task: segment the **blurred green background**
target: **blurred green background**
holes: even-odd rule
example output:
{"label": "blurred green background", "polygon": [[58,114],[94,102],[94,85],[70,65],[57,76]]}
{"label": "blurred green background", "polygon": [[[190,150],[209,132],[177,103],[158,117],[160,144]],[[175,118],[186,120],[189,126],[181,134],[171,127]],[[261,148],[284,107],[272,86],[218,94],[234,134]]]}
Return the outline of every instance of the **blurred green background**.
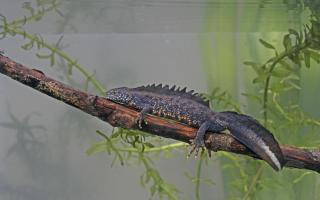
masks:
{"label": "blurred green background", "polygon": [[[320,98],[319,88],[320,84],[319,47],[320,28],[316,30],[320,4],[315,0],[274,0],[226,1],[178,0],[116,0],[94,1],[76,0],[60,1],[57,5],[48,0],[38,0],[27,3],[19,0],[2,0],[0,10],[2,17],[0,48],[11,58],[29,67],[39,69],[52,77],[78,88],[97,94],[106,89],[123,86],[137,86],[155,83],[177,84],[206,94],[214,110],[235,110],[255,117],[273,132],[280,143],[311,148],[319,148],[320,109],[318,105]],[[154,193],[154,199],[190,199],[320,199],[320,180],[317,174],[308,170],[286,169],[277,173],[263,162],[224,152],[215,153],[213,158],[186,159],[187,148],[182,144],[169,140],[125,130],[116,130],[100,121],[1,76],[0,81],[0,103],[1,107],[0,122],[0,199],[148,199]],[[118,149],[129,148],[140,148],[144,142],[152,143],[147,148],[171,146],[166,150],[143,155],[120,151],[126,161],[124,167],[120,166],[117,151],[111,151],[111,155],[106,154],[105,142],[95,133],[96,129],[114,137],[113,145]],[[268,74],[277,50],[278,55],[306,42],[309,47],[286,57]],[[264,109],[264,90],[267,77],[271,76],[267,101],[267,109]],[[139,147],[132,147],[131,143],[120,138],[119,134],[138,139]],[[143,181],[149,172],[160,176],[152,182]],[[284,39],[289,32],[291,47],[286,51]],[[303,38],[301,44],[297,44],[295,34],[287,30],[294,30]],[[88,156],[84,152],[91,146],[92,151],[101,153]],[[12,25],[5,30],[4,21]],[[171,148],[172,143],[178,146]],[[146,159],[150,167],[145,164]]]}

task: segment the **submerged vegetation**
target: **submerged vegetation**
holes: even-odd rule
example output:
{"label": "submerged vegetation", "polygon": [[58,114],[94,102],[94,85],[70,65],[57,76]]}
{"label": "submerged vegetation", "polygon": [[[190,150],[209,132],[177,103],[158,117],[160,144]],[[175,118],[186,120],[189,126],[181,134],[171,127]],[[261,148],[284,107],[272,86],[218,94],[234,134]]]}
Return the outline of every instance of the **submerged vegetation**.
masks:
{"label": "submerged vegetation", "polygon": [[[309,22],[302,26],[300,30],[289,29],[288,32],[270,42],[262,38],[258,40],[262,47],[273,53],[262,62],[252,61],[245,61],[244,65],[251,67],[255,73],[255,77],[252,80],[253,88],[257,93],[249,92],[245,92],[241,94],[247,98],[247,109],[251,107],[256,107],[261,112],[263,124],[273,132],[282,143],[291,144],[312,148],[319,146],[319,138],[318,129],[320,125],[320,120],[312,117],[304,111],[299,103],[300,92],[303,91],[301,84],[301,75],[304,70],[319,64],[320,60],[320,15],[319,5],[311,5],[311,0],[306,8],[310,13]],[[232,155],[227,156],[224,152],[222,157],[225,185],[226,197],[233,199],[299,199],[303,198],[314,199],[319,199],[318,184],[314,173],[307,172],[282,170],[281,175],[276,174],[265,168],[265,164],[256,162],[254,164],[251,160]],[[226,109],[226,107],[239,111],[243,106],[235,100],[230,100],[231,95],[226,99],[227,93],[223,92],[217,87],[210,95],[215,108],[219,108]],[[256,118],[261,119],[258,114]],[[315,0],[313,4],[317,4]]]}
{"label": "submerged vegetation", "polygon": [[[248,103],[260,108],[262,117],[257,116],[277,137],[283,143],[300,146],[315,147],[319,145],[320,141],[317,132],[320,126],[320,120],[314,118],[307,114],[299,104],[298,94],[302,89],[300,84],[302,71],[320,63],[320,16],[319,5],[312,5],[312,0],[304,5],[310,12],[309,22],[302,26],[300,30],[289,29],[277,43],[261,38],[256,42],[261,44],[260,48],[265,48],[273,53],[264,62],[252,61],[244,61],[244,65],[251,67],[255,74],[252,80],[254,91],[243,92],[242,96],[246,97]],[[262,162],[224,152],[219,152],[214,155],[222,160],[222,171],[224,175],[225,191],[226,197],[230,199],[285,199],[291,199],[296,195],[296,199],[303,195],[307,199],[316,199],[320,197],[315,173],[295,170],[284,170],[279,173],[275,173]],[[170,156],[173,150],[181,148],[185,149],[187,144],[178,142],[169,144],[155,136],[143,132],[116,128],[109,136],[101,131],[96,132],[102,139],[87,150],[88,155],[104,152],[114,156],[113,165],[123,165],[130,166],[134,164],[142,165],[144,172],[140,177],[140,184],[144,187],[148,188],[152,197],[156,196],[160,198],[179,199],[179,191],[177,186],[167,182],[156,168],[154,161],[162,156]],[[37,22],[45,17],[48,13],[55,12],[63,18],[63,13],[59,10],[60,2],[38,0],[33,4],[24,2],[23,6],[30,14],[21,19],[10,21],[1,14],[0,36],[2,40],[8,37],[23,37],[26,42],[20,46],[25,50],[38,49],[37,58],[48,60],[50,66],[63,67],[63,74],[68,80],[72,81],[73,70],[78,70],[84,78],[82,87],[86,91],[90,85],[98,92],[103,95],[106,90],[93,74],[65,52],[62,47],[62,37],[54,44],[49,43],[40,35],[28,32],[24,27],[29,24]],[[232,109],[238,112],[244,112],[243,105],[229,93],[218,87],[204,95],[215,108]],[[187,177],[195,184],[195,199],[201,199],[200,186],[204,183],[212,184],[212,180],[203,179],[202,170],[210,161],[204,152],[198,160],[194,176],[188,173]],[[308,182],[308,186],[301,186]]]}

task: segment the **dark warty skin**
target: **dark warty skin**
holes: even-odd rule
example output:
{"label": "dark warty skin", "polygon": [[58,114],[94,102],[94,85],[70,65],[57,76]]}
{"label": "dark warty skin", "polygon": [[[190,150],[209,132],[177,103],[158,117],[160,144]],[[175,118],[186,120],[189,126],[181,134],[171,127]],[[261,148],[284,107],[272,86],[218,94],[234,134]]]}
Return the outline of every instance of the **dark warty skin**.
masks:
{"label": "dark warty skin", "polygon": [[107,92],[106,98],[110,100],[128,107],[134,108],[140,111],[140,116],[137,121],[140,127],[142,127],[142,123],[145,115],[149,113],[155,115],[166,118],[176,120],[198,129],[196,137],[193,141],[194,149],[197,151],[205,146],[204,141],[204,136],[207,131],[218,133],[227,130],[238,140],[258,155],[269,164],[274,169],[278,171],[283,167],[284,161],[282,153],[278,143],[270,132],[265,128],[256,120],[249,116],[230,111],[222,112],[215,112],[209,108],[209,103],[205,101],[197,94],[192,91],[187,92],[185,87],[181,90],[174,87],[164,86],[160,85],[151,85],[134,88],[130,88],[124,87],[112,89]]}

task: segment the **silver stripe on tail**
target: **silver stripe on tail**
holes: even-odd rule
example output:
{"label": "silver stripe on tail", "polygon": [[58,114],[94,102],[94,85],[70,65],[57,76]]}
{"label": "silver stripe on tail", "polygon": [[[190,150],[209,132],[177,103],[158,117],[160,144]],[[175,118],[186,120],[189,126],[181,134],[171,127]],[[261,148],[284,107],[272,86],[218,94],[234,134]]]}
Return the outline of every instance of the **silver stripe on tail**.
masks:
{"label": "silver stripe on tail", "polygon": [[275,154],[270,150],[269,146],[267,146],[265,142],[261,139],[259,139],[258,142],[261,146],[265,152],[270,158],[276,166],[279,169],[277,170],[281,170],[281,165]]}

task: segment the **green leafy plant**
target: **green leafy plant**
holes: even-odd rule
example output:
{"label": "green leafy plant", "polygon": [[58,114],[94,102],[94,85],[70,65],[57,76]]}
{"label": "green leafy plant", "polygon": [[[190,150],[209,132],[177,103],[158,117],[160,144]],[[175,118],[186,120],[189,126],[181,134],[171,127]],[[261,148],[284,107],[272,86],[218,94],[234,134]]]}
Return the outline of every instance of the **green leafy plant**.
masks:
{"label": "green leafy plant", "polygon": [[2,24],[0,27],[2,31],[0,33],[0,40],[9,36],[22,36],[27,42],[20,47],[25,50],[29,50],[35,47],[38,50],[45,50],[49,53],[37,53],[36,55],[39,59],[43,59],[48,60],[51,67],[57,63],[57,57],[67,62],[67,75],[72,75],[73,68],[75,68],[82,74],[85,79],[84,87],[87,88],[90,82],[101,94],[105,94],[105,88],[94,78],[92,73],[89,72],[74,59],[69,56],[63,51],[60,48],[62,38],[61,36],[55,44],[50,44],[46,42],[40,35],[29,33],[23,28],[27,23],[36,22],[42,19],[48,12],[54,11],[60,15],[62,15],[58,8],[60,3],[56,1],[37,1],[36,8],[32,7],[31,3],[24,3],[23,8],[29,11],[29,16],[26,16],[22,19],[15,20],[11,22],[8,22],[5,16],[1,15]]}
{"label": "green leafy plant", "polygon": [[[105,139],[103,142],[98,142],[88,149],[87,153],[90,155],[100,152],[106,152],[115,156],[112,165],[119,161],[121,165],[129,164],[129,161],[138,161],[138,163],[145,167],[145,172],[140,178],[141,185],[150,189],[151,197],[156,195],[162,198],[166,196],[169,199],[177,199],[177,190],[174,185],[167,182],[163,179],[158,171],[152,164],[152,159],[148,157],[146,153],[167,152],[173,149],[185,146],[187,145],[183,143],[177,143],[155,147],[149,142],[144,139],[147,135],[144,132],[121,129],[117,129],[110,138],[103,133],[99,131],[96,132]],[[84,77],[84,89],[88,88],[89,83],[91,83],[97,91],[104,95],[106,90],[99,81],[74,59],[61,49],[61,36],[55,44],[48,44],[43,37],[36,34],[28,33],[23,27],[32,22],[36,22],[44,18],[46,14],[53,11],[62,16],[62,15],[58,8],[61,3],[55,1],[37,1],[34,7],[30,2],[23,4],[23,8],[29,12],[29,16],[9,22],[5,16],[1,15],[0,35],[2,40],[10,36],[13,37],[22,36],[27,42],[20,47],[27,51],[35,47],[40,52],[36,54],[37,58],[48,60],[51,67],[52,66],[63,63],[57,62],[57,59],[64,61],[67,73],[67,77],[70,79],[73,69],[77,69]],[[44,50],[50,53],[43,53]]]}
{"label": "green leafy plant", "polygon": [[114,162],[113,160],[112,165],[117,161],[119,161],[121,165],[130,165],[130,163],[135,161],[145,167],[145,171],[140,177],[140,182],[143,187],[149,186],[151,197],[158,195],[162,199],[165,195],[169,199],[178,199],[176,195],[178,191],[175,186],[165,181],[161,176],[157,169],[153,165],[153,160],[151,156],[150,158],[147,154],[152,153],[169,151],[172,149],[180,147],[186,145],[183,143],[179,143],[171,144],[159,147],[155,147],[152,143],[145,141],[145,138],[151,136],[143,132],[126,130],[126,129],[117,128],[110,137],[99,131],[96,132],[106,140],[93,145],[87,150],[87,154],[91,155],[95,153],[107,152],[109,154],[114,156]]}
{"label": "green leafy plant", "polygon": [[[270,57],[264,64],[248,61],[243,63],[249,66],[255,71],[256,75],[252,82],[258,86],[257,90],[261,92],[261,96],[252,94],[245,93],[244,95],[254,102],[262,105],[263,121],[264,125],[270,129],[281,139],[286,138],[286,142],[293,143],[297,145],[306,145],[307,139],[302,141],[298,135],[304,128],[313,127],[319,128],[319,124],[320,120],[313,118],[306,114],[296,102],[289,101],[285,96],[290,96],[294,92],[301,90],[299,84],[300,76],[299,74],[303,67],[310,68],[312,59],[315,63],[319,63],[320,53],[320,37],[319,30],[320,20],[317,14],[312,13],[310,23],[304,26],[303,30],[298,31],[289,28],[288,33],[284,34],[282,41],[283,49],[282,51],[270,42],[260,39],[259,40],[262,46],[274,52],[274,56]],[[244,196],[240,199],[256,199],[265,190],[269,189],[271,186],[267,184],[267,175],[271,174],[264,169],[264,164],[253,165],[253,169],[245,163],[240,166],[246,175],[242,175],[233,182],[237,183],[239,193],[230,196]],[[283,184],[288,183],[298,184],[303,178],[313,173],[297,172],[292,172],[285,178],[281,176],[282,180],[280,178],[273,175],[273,181],[278,188],[286,188]],[[317,144],[311,141],[316,141],[316,131],[308,133],[310,147]],[[284,133],[288,130],[292,130],[290,141]],[[251,177],[245,179],[242,177]]]}

